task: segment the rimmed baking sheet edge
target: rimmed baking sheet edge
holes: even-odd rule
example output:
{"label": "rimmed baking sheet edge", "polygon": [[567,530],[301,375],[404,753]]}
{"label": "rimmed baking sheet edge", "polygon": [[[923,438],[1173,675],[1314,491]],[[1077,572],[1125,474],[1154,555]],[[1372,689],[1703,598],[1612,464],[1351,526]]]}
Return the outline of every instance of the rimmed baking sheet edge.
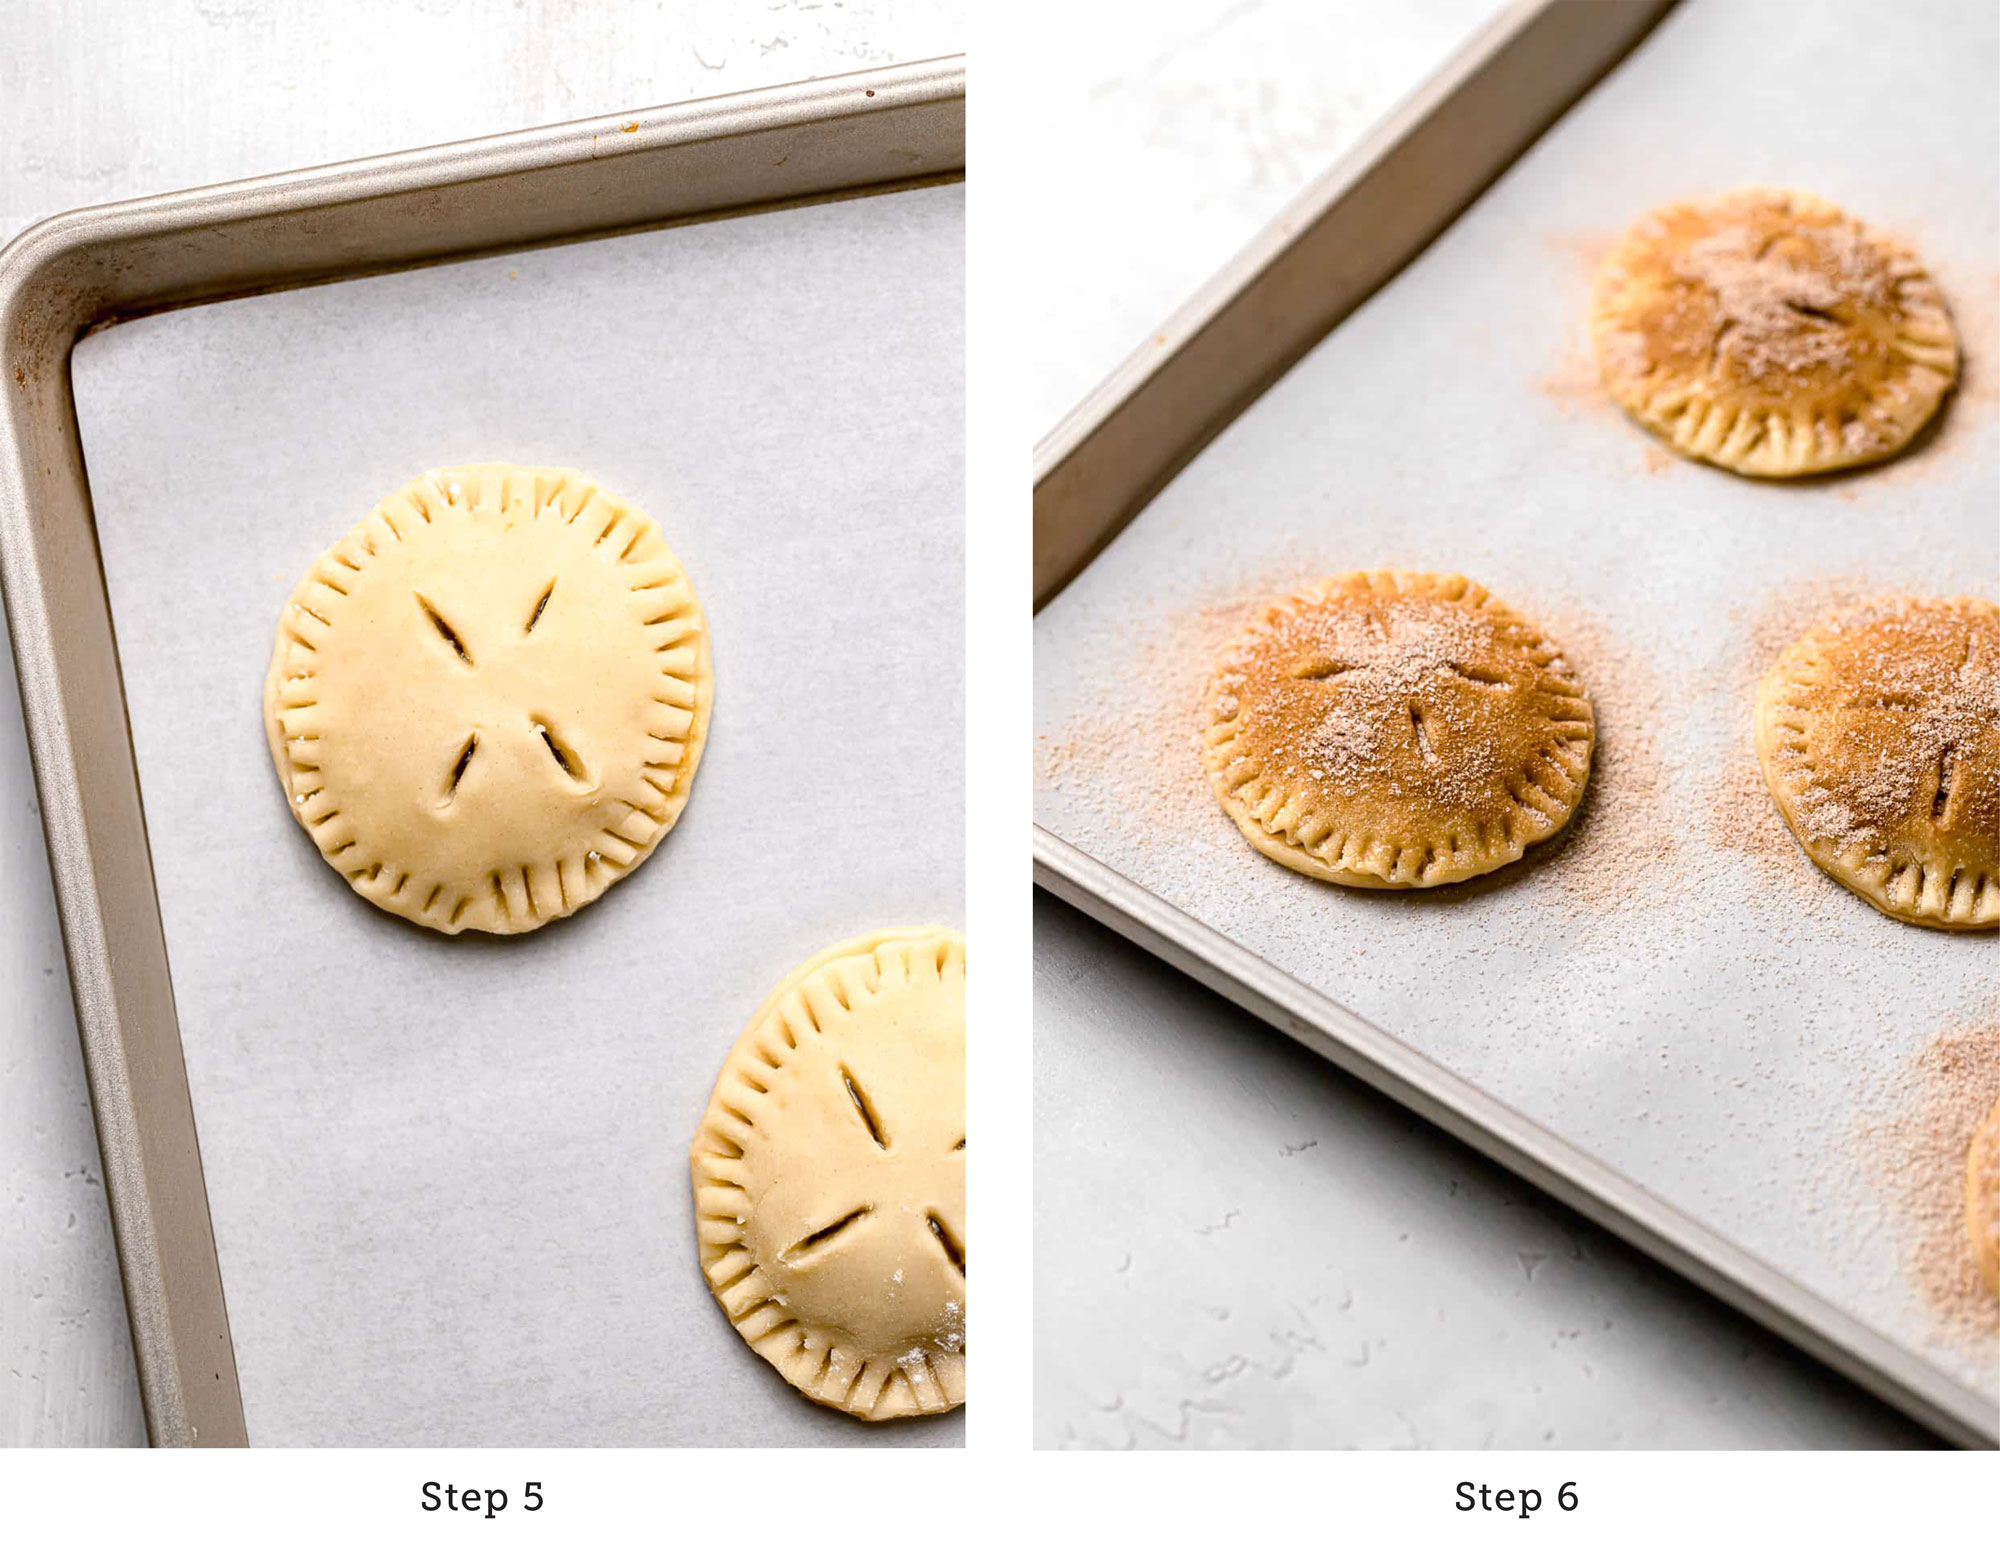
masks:
{"label": "rimmed baking sheet edge", "polygon": [[577,122],[71,212],[30,227],[0,254],[0,571],[149,1432],[155,1445],[247,1445],[245,1422],[180,1041],[113,632],[69,379],[70,347],[91,328],[140,313],[434,262],[963,175],[965,65],[954,57]]}
{"label": "rimmed baking sheet edge", "polygon": [[[1479,33],[1357,148],[1320,178],[1036,446],[1033,602],[1039,611],[1195,456],[1292,365],[1445,229],[1549,127],[1648,34],[1672,0],[1521,0]],[[1033,838],[1035,883],[1273,1025],[1621,1237],[1959,1446],[2000,1446],[2000,1423],[1979,1395],[1604,1164],[1036,823]]]}

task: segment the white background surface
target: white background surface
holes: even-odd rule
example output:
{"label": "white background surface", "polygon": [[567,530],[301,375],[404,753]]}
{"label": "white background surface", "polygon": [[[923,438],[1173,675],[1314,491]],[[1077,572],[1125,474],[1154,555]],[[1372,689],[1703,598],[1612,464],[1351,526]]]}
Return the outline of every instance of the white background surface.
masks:
{"label": "white background surface", "polygon": [[[843,3],[613,3],[609,0],[344,0],[0,0],[0,236],[68,207],[953,52],[964,48],[961,7],[950,0],[847,0]],[[141,1444],[145,1436],[11,661],[0,648],[0,1443]]]}
{"label": "white background surface", "polygon": [[[1051,1446],[1852,1446],[1915,1440],[1909,1428],[1838,1381],[1276,1036],[1053,902],[1037,907],[1037,1442]],[[1586,433],[1539,396],[1522,410],[1523,438],[1499,436],[1477,388],[1436,374],[1437,332],[1392,348],[1379,337],[1408,325],[1385,292],[1226,433],[1050,608],[1037,638],[1069,645],[1059,666],[1037,665],[1057,734],[1070,712],[1117,729],[1128,692],[1109,671],[1201,602],[1203,568],[1231,583],[1317,549],[1351,497],[1364,515],[1411,514],[1371,532],[1396,557],[1425,542],[1445,450],[1422,436],[1483,425],[1462,494],[1472,515],[1529,480],[1561,524],[1536,460]],[[1123,309],[1126,285],[1168,284],[1159,256],[1232,249],[1289,189],[1244,196],[1245,147],[1285,142],[1314,101],[1363,105],[1296,158],[1295,186],[1425,70],[1412,33],[1377,52],[1377,40],[1423,24],[1441,54],[1447,7],[1347,7],[1338,27],[1317,6],[1179,7],[1195,40],[1154,54],[1135,82],[1132,47],[1099,47],[1079,108],[1050,107],[1041,134],[1059,145],[1068,111],[1098,134],[1088,160],[1043,158],[1056,208],[1087,212],[1092,194],[1146,184],[1168,160],[1178,198],[1123,212],[1122,244],[1152,259],[1041,272],[1051,318]],[[1324,915],[1355,913],[1410,933],[1413,905],[1326,892],[1254,859],[1218,816],[1215,837],[1169,854],[1116,813],[1092,826],[1087,771],[1037,803],[1044,821],[1142,882],[1199,880],[1203,908],[1285,965],[1341,944]],[[1525,257],[1520,309],[1500,305],[1470,327],[1434,300],[1414,310],[1511,372],[1543,304],[1574,264],[1518,232],[1503,207],[1482,230],[1493,253]],[[1682,1158],[1673,1108],[1630,1099],[1601,1049],[1554,1065],[1517,1009],[1525,1066],[1580,1109],[1588,1098],[1639,1117],[1622,1132],[1660,1172]],[[1433,1014],[1454,969],[1469,983],[1496,969],[1488,941],[1455,950],[1434,979],[1397,957],[1344,960],[1335,996],[1411,972]],[[1584,212],[1612,186],[1622,210],[1678,191],[1622,189],[1606,166],[1558,164],[1552,178]],[[1257,86],[1190,121],[1184,75],[1260,62]],[[1380,394],[1333,416],[1363,370],[1336,353],[1375,322]],[[1723,1023],[1735,1048],[1682,1055],[1690,1069],[1709,1058],[1723,1079],[1677,1080],[1704,1096],[1761,1056]],[[1710,180],[1753,153],[1719,133],[1686,148]],[[1960,275],[1976,274],[1987,211],[1974,208],[1951,231]],[[1491,570],[1520,560],[1482,529],[1474,571],[1513,599]],[[1831,131],[1808,145],[1822,182],[1842,175]],[[1721,1128],[1757,1129],[1727,1091],[1706,1114]],[[1940,521],[1978,494],[1944,486],[1924,510]],[[1068,362],[1049,368],[1052,411],[1075,397]],[[1103,341],[1076,336],[1077,367],[1104,368]],[[1792,1188],[1792,1134],[1774,1148],[1781,1193]],[[1851,1085],[1859,1066],[1808,1076],[1821,1092]],[[1779,146],[1762,144],[1744,177],[1771,176]],[[1643,470],[1643,448],[1623,435],[1609,455]],[[1421,406],[1413,437],[1398,430],[1396,408]],[[1469,32],[1487,8],[1466,4],[1450,19]],[[1961,587],[1973,548],[1969,535],[1955,551]],[[1725,480],[1688,469],[1678,490]],[[1741,984],[1688,980],[1706,998]],[[1855,903],[1863,935],[1887,923]],[[1591,151],[1612,157],[1608,136],[1583,133]],[[1799,1255],[1816,1275],[1828,1260],[1816,1246]],[[1302,923],[1301,942],[1265,943]],[[1162,760],[1141,735],[1135,760]],[[1689,639],[1726,640],[1726,622]],[[1774,1056],[1763,1074],[1794,1075]],[[1390,1003],[1392,1032],[1410,1010]]]}
{"label": "white background surface", "polygon": [[1049,429],[1301,190],[1503,6],[1502,0],[1158,0],[1145,5],[1033,0],[1021,9],[1022,26],[1051,45],[1034,50],[1031,100],[1006,122],[1026,142],[1037,240],[1020,248],[1036,326],[1022,345],[1029,367],[1024,387],[1035,437]]}

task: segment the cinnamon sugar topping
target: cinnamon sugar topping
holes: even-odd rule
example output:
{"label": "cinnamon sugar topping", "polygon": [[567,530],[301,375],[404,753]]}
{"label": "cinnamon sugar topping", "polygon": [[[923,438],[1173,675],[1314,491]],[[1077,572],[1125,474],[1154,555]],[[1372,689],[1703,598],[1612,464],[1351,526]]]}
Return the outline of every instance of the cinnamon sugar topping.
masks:
{"label": "cinnamon sugar topping", "polygon": [[1809,194],[1750,189],[1704,203],[1670,206],[1643,219],[1604,262],[1593,311],[1593,333],[1606,386],[1627,411],[1686,453],[1749,475],[1789,476],[1872,462],[1899,451],[1933,414],[1958,373],[1956,335],[1938,288],[1912,253]]}
{"label": "cinnamon sugar topping", "polygon": [[1460,577],[1355,573],[1286,598],[1267,609],[1223,657],[1209,689],[1207,763],[1218,797],[1253,845],[1294,869],[1351,885],[1434,885],[1484,874],[1561,829],[1575,808],[1588,772],[1593,732],[1591,708],[1571,668],[1537,630]]}
{"label": "cinnamon sugar topping", "polygon": [[1804,637],[1777,660],[1759,699],[1758,741],[1768,783],[1789,826],[1815,862],[1895,916],[1966,929],[2000,923],[2000,610],[1985,601],[1890,599],[1843,611]]}

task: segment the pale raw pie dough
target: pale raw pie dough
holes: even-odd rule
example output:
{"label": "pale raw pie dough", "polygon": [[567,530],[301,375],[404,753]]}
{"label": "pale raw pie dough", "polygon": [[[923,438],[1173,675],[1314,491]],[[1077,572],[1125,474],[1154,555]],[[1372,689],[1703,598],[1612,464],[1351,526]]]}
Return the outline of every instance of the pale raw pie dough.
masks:
{"label": "pale raw pie dough", "polygon": [[1594,744],[1594,714],[1584,687],[1556,647],[1536,627],[1462,577],[1400,572],[1355,572],[1292,594],[1267,607],[1220,661],[1206,695],[1205,764],[1221,805],[1252,845],[1270,858],[1315,878],[1361,887],[1432,887],[1484,874],[1520,858],[1528,847],[1556,835],[1572,817],[1588,780]]}
{"label": "pale raw pie dough", "polygon": [[487,464],[431,471],[388,498],[312,565],[282,614],[263,699],[269,746],[295,815],[330,864],[376,906],[450,935],[471,928],[502,935],[530,930],[587,904],[649,855],[682,813],[702,750],[713,696],[708,633],[695,591],[650,518],[574,471]]}
{"label": "pale raw pie dough", "polygon": [[1834,615],[1784,651],[1764,679],[1757,704],[1757,745],[1767,785],[1785,821],[1813,863],[1882,911],[1906,922],[1948,929],[1990,929],[2000,922],[2000,607],[1979,599],[1891,599]]}
{"label": "pale raw pie dough", "polygon": [[1974,1258],[1986,1288],[1995,1296],[2000,1298],[2000,1100],[1996,1102],[1975,1135],[1967,1154],[1967,1222]]}
{"label": "pale raw pie dough", "polygon": [[746,1342],[808,1398],[869,1420],[945,1412],[964,1401],[965,1267],[964,939],[950,929],[890,929],[835,946],[790,974],[758,1010],[728,1056],[690,1154],[701,1265],[714,1296]]}
{"label": "pale raw pie dough", "polygon": [[1686,454],[1752,477],[1791,477],[1880,461],[1902,450],[1933,415],[1958,376],[1958,340],[1942,294],[1920,261],[1907,249],[1809,194],[1753,188],[1704,202],[1670,206],[1648,215],[1615,247],[1600,269],[1590,326],[1608,392],[1629,414]]}

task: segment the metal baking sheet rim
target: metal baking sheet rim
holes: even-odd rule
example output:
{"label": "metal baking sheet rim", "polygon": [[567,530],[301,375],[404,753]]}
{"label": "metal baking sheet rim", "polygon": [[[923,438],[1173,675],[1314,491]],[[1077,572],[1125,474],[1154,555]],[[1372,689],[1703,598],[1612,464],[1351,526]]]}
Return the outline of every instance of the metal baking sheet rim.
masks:
{"label": "metal baking sheet rim", "polygon": [[965,162],[964,59],[952,57],[474,140],[69,212],[32,226],[0,251],[0,571],[149,1433],[154,1445],[246,1446],[246,1429],[184,1063],[117,656],[69,378],[70,348],[87,331],[138,313],[500,251],[962,176]]}
{"label": "metal baking sheet rim", "polygon": [[1034,452],[1033,605],[1047,604],[1203,448],[1329,331],[1420,253],[1539,137],[1650,33],[1675,0],[1514,0],[1345,155],[1320,176],[1038,443]]}
{"label": "metal baking sheet rim", "polygon": [[[1322,176],[1122,366],[1042,440],[1035,453],[1035,609],[1059,593],[1174,474],[1303,354],[1455,219],[1495,177],[1650,31],[1672,0],[1629,0],[1617,7],[1580,0],[1522,0],[1474,38],[1357,148]],[[2000,1446],[2000,1426],[1980,1396],[1536,1123],[1036,823],[1033,879],[1042,887],[1249,1011],[1664,1263],[1957,1445]],[[1400,231],[1365,233],[1377,249],[1313,303],[1314,317],[1272,309],[1299,303],[1303,249],[1333,247],[1328,231],[1344,215],[1361,217],[1378,190],[1407,191],[1411,166],[1430,154],[1419,142],[1447,114],[1478,117],[1488,134],[1441,178],[1422,181],[1432,208],[1410,213]],[[1513,91],[1525,73],[1546,95],[1524,104]],[[1244,342],[1240,366],[1225,360]]]}

